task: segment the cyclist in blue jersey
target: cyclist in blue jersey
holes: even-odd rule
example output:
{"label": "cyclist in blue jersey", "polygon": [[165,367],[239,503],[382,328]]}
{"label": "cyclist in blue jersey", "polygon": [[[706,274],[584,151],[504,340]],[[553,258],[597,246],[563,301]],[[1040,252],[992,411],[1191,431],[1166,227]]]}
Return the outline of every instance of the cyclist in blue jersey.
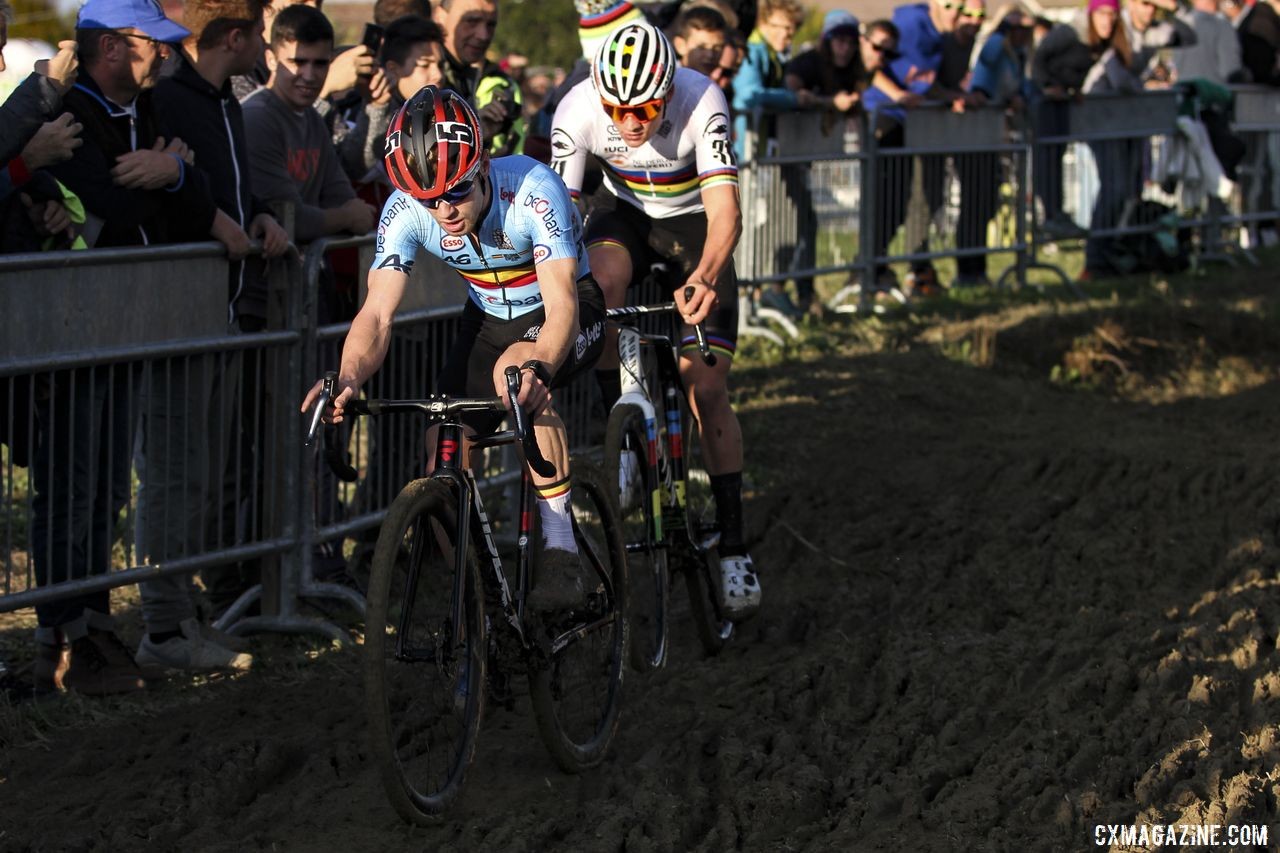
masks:
{"label": "cyclist in blue jersey", "polygon": [[[341,422],[344,408],[386,358],[393,319],[420,249],[437,256],[458,271],[470,287],[458,337],[454,341],[436,386],[441,393],[464,396],[505,396],[504,370],[519,365],[522,379],[519,403],[532,414],[539,448],[557,470],[550,479],[531,472],[537,493],[544,549],[529,606],[540,611],[567,609],[582,601],[583,589],[569,516],[570,484],[569,458],[565,426],[552,407],[551,392],[594,364],[604,347],[604,298],[590,272],[576,209],[559,177],[543,164],[523,156],[488,159],[476,113],[457,92],[428,85],[404,104],[387,129],[384,164],[396,190],[383,207],[365,303],[354,319],[344,345],[330,422]],[[305,412],[319,395],[319,383],[302,404]]]}

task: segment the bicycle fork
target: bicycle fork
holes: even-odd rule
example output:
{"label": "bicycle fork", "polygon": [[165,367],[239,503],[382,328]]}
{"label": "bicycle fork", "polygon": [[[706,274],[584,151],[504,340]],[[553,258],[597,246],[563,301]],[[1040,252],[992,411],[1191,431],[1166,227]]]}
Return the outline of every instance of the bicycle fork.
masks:
{"label": "bicycle fork", "polygon": [[[502,565],[500,555],[493,537],[491,525],[480,497],[479,487],[472,471],[461,464],[462,430],[458,424],[447,423],[442,426],[438,437],[434,472],[432,476],[448,480],[453,487],[458,498],[458,515],[455,533],[455,566],[451,606],[452,625],[465,626],[464,613],[466,570],[466,543],[477,538],[484,543],[492,575],[498,586],[502,610],[507,621],[524,643],[524,633]],[[526,518],[521,512],[521,536],[526,539]],[[474,593],[483,596],[485,591],[481,588]]]}
{"label": "bicycle fork", "polygon": [[[655,409],[643,380],[644,376],[641,353],[642,334],[634,328],[622,326],[618,330],[621,389],[622,393],[615,405],[630,404],[640,409],[644,419],[646,438],[645,458],[643,462],[653,473],[658,474],[658,441]],[[660,477],[656,477],[649,495],[642,498],[649,500],[652,511],[654,544],[661,548],[665,542]]]}

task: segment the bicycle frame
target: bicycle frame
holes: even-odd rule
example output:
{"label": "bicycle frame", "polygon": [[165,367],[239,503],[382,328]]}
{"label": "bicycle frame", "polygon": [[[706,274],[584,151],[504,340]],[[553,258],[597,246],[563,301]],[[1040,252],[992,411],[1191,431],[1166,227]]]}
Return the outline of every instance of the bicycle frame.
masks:
{"label": "bicycle frame", "polygon": [[[520,597],[513,598],[492,532],[492,527],[480,495],[480,491],[473,472],[462,464],[463,430],[459,423],[450,421],[441,425],[436,445],[436,452],[432,478],[445,480],[455,489],[458,500],[458,516],[455,534],[455,564],[453,597],[451,601],[453,625],[464,625],[463,614],[466,545],[467,541],[484,542],[487,561],[500,593],[500,603],[507,622],[516,632],[523,646],[528,647],[523,622],[523,601],[529,587],[529,570],[528,545],[531,522],[529,511],[530,492],[528,472],[523,472],[519,518],[517,589]],[[472,443],[479,449],[512,443],[515,439],[514,432],[506,431],[476,440]]]}
{"label": "bicycle frame", "polygon": [[[648,445],[648,465],[662,475],[657,479],[668,488],[668,501],[663,502],[659,488],[655,488],[651,496],[654,522],[654,544],[662,549],[667,545],[666,531],[683,522],[690,543],[697,543],[700,531],[693,529],[693,521],[686,510],[686,474],[683,455],[683,430],[680,397],[685,394],[674,345],[668,336],[646,334],[631,326],[617,325],[621,384],[622,393],[616,404],[634,404],[640,408],[644,416]],[[656,408],[651,398],[641,351],[644,345],[652,347],[656,357],[659,389],[663,396],[666,422],[666,459],[671,471],[661,472]],[[609,310],[609,318],[669,312],[675,309],[674,303],[651,306],[631,306]]]}
{"label": "bicycle frame", "polygon": [[[486,412],[501,411],[498,399],[452,399],[435,397],[425,400],[356,400],[348,403],[353,414],[377,415],[394,412],[423,412],[439,426],[432,478],[446,481],[457,495],[458,517],[455,532],[455,569],[450,612],[454,625],[463,625],[466,542],[482,543],[498,593],[504,617],[526,651],[534,648],[525,629],[524,604],[531,583],[530,552],[533,511],[533,490],[528,468],[522,465],[521,499],[518,513],[517,564],[517,596],[512,595],[474,473],[462,463],[464,443],[463,427],[456,415],[467,411]],[[551,476],[555,468],[540,455],[528,417],[515,402],[519,391],[518,369],[509,366],[506,371],[508,397],[515,429],[469,439],[473,448],[480,449],[515,444],[520,448],[529,466],[544,476]],[[329,372],[324,378],[324,389],[318,401],[305,444],[314,445],[321,421],[321,412],[334,396],[337,373]],[[573,641],[616,617],[611,615],[587,625],[575,625],[553,640],[546,651],[554,653]],[[587,556],[610,601],[616,601],[616,591],[600,556],[589,548]],[[408,635],[407,624],[401,622],[395,656],[406,660],[403,638]],[[417,578],[406,578],[406,600],[413,601]],[[410,552],[419,557],[422,541],[415,537]],[[576,537],[579,532],[577,518],[571,518]]]}

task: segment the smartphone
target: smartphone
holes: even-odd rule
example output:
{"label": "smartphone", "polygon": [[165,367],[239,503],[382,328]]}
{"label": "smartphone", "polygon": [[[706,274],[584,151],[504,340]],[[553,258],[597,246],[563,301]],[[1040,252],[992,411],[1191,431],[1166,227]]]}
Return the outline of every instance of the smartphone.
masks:
{"label": "smartphone", "polygon": [[384,28],[374,23],[365,23],[360,44],[368,48],[373,56],[377,57],[384,35]]}

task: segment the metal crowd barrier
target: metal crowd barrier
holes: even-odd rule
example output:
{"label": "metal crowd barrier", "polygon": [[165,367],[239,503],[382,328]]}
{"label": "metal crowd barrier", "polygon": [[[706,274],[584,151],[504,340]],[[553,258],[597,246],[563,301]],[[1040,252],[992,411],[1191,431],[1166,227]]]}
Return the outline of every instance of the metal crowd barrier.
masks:
{"label": "metal crowd barrier", "polygon": [[[0,256],[0,315],[4,323],[0,360],[0,424],[6,444],[0,455],[0,611],[45,605],[69,596],[89,595],[143,580],[172,585],[171,578],[247,560],[268,560],[288,551],[297,535],[296,522],[279,509],[296,503],[296,479],[274,450],[256,440],[283,427],[271,397],[295,367],[300,334],[280,321],[273,331],[245,334],[227,324],[228,265],[218,244]],[[267,304],[279,306],[296,278],[296,264],[274,264]]]}
{"label": "metal crowd barrier", "polygon": [[[920,266],[940,258],[954,258],[959,283],[1025,284],[1030,268],[1048,269],[1074,288],[1065,271],[1050,262],[1053,243],[1082,242],[1090,265],[1125,273],[1127,260],[1117,248],[1125,237],[1195,230],[1197,259],[1235,258],[1222,247],[1257,244],[1256,224],[1280,218],[1280,93],[1269,87],[1235,87],[1231,131],[1245,142],[1247,152],[1236,183],[1207,187],[1195,168],[1168,170],[1170,152],[1188,137],[1180,115],[1196,113],[1181,91],[1167,90],[1057,102],[1039,100],[1013,116],[996,107],[955,113],[946,105],[925,105],[894,116],[870,115],[835,119],[827,113],[788,113],[762,156],[740,164],[744,233],[734,257],[741,281],[754,286],[791,280],[803,289],[814,276],[840,272],[849,280],[832,301],[835,307],[850,295],[861,294],[863,309],[870,292],[887,291],[907,301],[891,265]],[[988,265],[992,255],[1007,259],[1002,269]],[[1163,213],[1162,205],[1176,209],[1176,222]],[[746,150],[760,148],[750,139]]]}
{"label": "metal crowd barrier", "polygon": [[[324,463],[301,447],[306,420],[297,409],[306,391],[325,369],[336,369],[347,323],[335,319],[333,258],[341,250],[358,252],[353,269],[367,270],[373,237],[317,241],[305,253],[268,265],[268,326],[252,333],[227,324],[228,265],[218,244],[0,256],[0,526],[0,613],[90,595],[105,609],[105,590],[140,582],[165,583],[167,596],[192,596],[190,579],[199,571],[209,603],[223,612],[215,625],[233,632],[276,631],[316,633],[341,643],[348,634],[336,625],[301,608],[306,600],[337,599],[362,611],[363,596],[331,563],[345,563],[345,539],[365,546],[403,483],[424,470],[423,430],[406,419],[367,419],[335,433],[361,475],[355,484],[338,483]],[[365,390],[372,396],[425,397],[449,347],[465,293],[456,273],[426,257],[417,264],[387,363]],[[590,441],[593,382],[583,381],[556,394],[574,449]],[[510,469],[509,460],[494,460],[492,471]],[[144,615],[153,599],[143,587]],[[488,481],[496,489],[512,479]]]}

